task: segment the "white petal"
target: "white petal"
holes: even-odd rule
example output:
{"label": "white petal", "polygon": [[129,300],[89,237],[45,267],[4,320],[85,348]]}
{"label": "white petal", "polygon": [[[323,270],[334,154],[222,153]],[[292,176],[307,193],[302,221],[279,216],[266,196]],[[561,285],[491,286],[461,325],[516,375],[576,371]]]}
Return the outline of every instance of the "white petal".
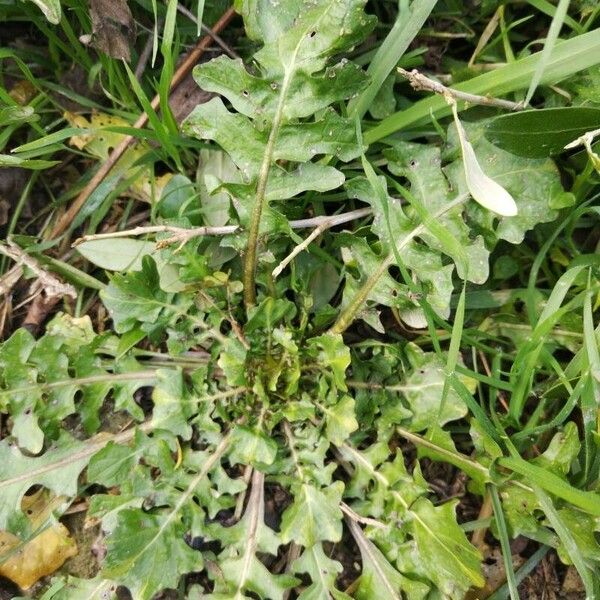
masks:
{"label": "white petal", "polygon": [[478,162],[473,148],[467,138],[466,133],[458,117],[455,104],[453,106],[453,112],[461,146],[466,183],[470,193],[474,200],[484,207],[502,216],[516,216],[518,211],[515,201],[508,191],[495,181],[486,175]]}

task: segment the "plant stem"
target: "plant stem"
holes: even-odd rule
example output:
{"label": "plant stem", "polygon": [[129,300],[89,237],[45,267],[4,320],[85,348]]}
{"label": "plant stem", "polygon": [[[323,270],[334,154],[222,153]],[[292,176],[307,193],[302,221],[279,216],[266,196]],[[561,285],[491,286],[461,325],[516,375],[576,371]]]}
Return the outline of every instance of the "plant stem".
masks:
{"label": "plant stem", "polygon": [[19,266],[25,266],[35,273],[35,274],[49,297],[59,297],[68,296],[74,299],[77,297],[77,291],[71,284],[65,283],[52,274],[42,268],[34,257],[30,255],[20,247],[9,240],[6,245],[0,242],[0,253],[16,262]]}
{"label": "plant stem", "polygon": [[248,240],[245,257],[243,278],[244,290],[244,302],[247,308],[253,306],[256,300],[255,277],[257,258],[257,249],[261,217],[266,199],[266,189],[275,146],[283,116],[283,108],[292,78],[293,70],[288,67],[283,80],[276,110],[259,173],[255,199],[250,219],[250,224],[248,232]]}
{"label": "plant stem", "polygon": [[[365,283],[358,291],[347,308],[342,313],[329,331],[332,334],[341,334],[349,327],[364,304],[367,300],[369,295],[382,276],[393,263],[395,252],[400,252],[416,237],[427,231],[427,225],[422,223],[418,225],[399,242],[394,251],[390,251],[382,261],[379,266],[369,277]],[[465,194],[458,197],[432,215],[434,219],[439,218],[452,209],[466,200],[469,196]]]}

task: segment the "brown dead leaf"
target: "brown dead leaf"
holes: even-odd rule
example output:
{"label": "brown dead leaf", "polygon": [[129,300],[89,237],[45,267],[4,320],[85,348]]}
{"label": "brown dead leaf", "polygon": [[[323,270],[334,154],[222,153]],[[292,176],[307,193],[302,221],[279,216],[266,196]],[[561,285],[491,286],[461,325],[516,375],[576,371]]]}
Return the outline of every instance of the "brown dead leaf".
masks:
{"label": "brown dead leaf", "polygon": [[566,594],[585,594],[585,588],[579,574],[574,566],[570,565],[567,569],[563,582],[562,587],[562,591]]}
{"label": "brown dead leaf", "polygon": [[205,91],[200,88],[193,78],[189,73],[171,93],[169,99],[169,105],[175,119],[179,125],[190,113],[198,104],[204,103],[211,99],[214,94]]}
{"label": "brown dead leaf", "polygon": [[15,167],[3,167],[0,171],[0,198],[12,205],[16,204],[17,201],[25,186],[30,175],[29,174],[26,169]]}
{"label": "brown dead leaf", "polygon": [[19,80],[10,90],[9,94],[11,98],[20,105],[23,106],[27,105],[35,96],[37,94],[37,90],[31,82],[27,80]]}
{"label": "brown dead leaf", "polygon": [[125,0],[90,0],[90,15],[92,23],[92,35],[81,36],[80,41],[85,44],[90,44],[96,49],[113,58],[130,61],[130,45],[135,41],[135,23],[131,12]]}
{"label": "brown dead leaf", "polygon": [[22,323],[22,327],[26,327],[32,334],[36,335],[44,321],[59,302],[61,298],[57,296],[49,296],[43,293],[37,293],[34,297],[30,305],[26,316]]}
{"label": "brown dead leaf", "polygon": [[[476,590],[472,589],[466,595],[466,600],[480,600],[489,596],[506,582],[506,573],[500,548],[493,548],[487,555],[483,567],[486,583],[485,587]],[[513,554],[512,559],[513,566],[516,571],[526,560],[521,556]]]}
{"label": "brown dead leaf", "polygon": [[9,212],[10,208],[10,204],[7,201],[0,198],[0,226],[1,226],[5,225],[8,221]]}
{"label": "brown dead leaf", "polygon": [[[28,589],[42,577],[52,574],[69,558],[77,554],[77,546],[64,525],[57,523],[45,529],[38,535],[28,542],[21,546],[22,541],[16,536],[8,532],[0,532],[0,556],[14,550],[6,561],[0,563],[0,575],[12,581],[23,589]],[[52,500],[46,492],[41,491],[23,499],[22,509],[28,514],[33,529],[42,526],[49,516],[53,506],[62,501],[58,497]]]}

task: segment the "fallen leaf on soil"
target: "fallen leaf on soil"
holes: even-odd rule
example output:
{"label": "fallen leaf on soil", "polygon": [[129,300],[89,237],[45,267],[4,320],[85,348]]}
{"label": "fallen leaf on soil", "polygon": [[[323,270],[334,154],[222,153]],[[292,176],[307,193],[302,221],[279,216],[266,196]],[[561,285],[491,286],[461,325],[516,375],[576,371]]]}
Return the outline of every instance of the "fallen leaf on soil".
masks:
{"label": "fallen leaf on soil", "polygon": [[31,82],[27,80],[18,80],[15,84],[9,91],[9,95],[15,102],[21,106],[27,105],[34,98],[37,93],[37,90]]}
{"label": "fallen leaf on soil", "polygon": [[130,61],[130,46],[135,38],[135,23],[131,12],[125,0],[90,0],[90,15],[92,22],[92,35],[81,36],[80,41],[85,44],[90,44],[95,48],[113,58]]}
{"label": "fallen leaf on soil", "polygon": [[198,104],[202,104],[211,99],[215,95],[201,89],[190,74],[181,81],[181,83],[170,93],[169,100],[169,106],[177,123],[180,124],[191,112]]}
{"label": "fallen leaf on soil", "polygon": [[35,335],[50,313],[62,298],[59,296],[49,296],[43,293],[38,293],[33,299],[30,305],[26,316],[22,323],[22,327],[27,327],[31,333]]}
{"label": "fallen leaf on soil", "polygon": [[[69,558],[78,553],[77,546],[64,525],[56,523],[45,529],[38,535],[18,549],[5,561],[0,564],[0,575],[12,581],[23,589],[28,589],[41,578],[55,572]],[[32,529],[42,526],[49,516],[51,509],[56,500],[48,502],[48,495],[44,493],[39,493],[23,499],[23,510],[27,512],[31,521]],[[3,555],[20,546],[21,540],[16,536],[3,530],[0,534],[0,555]]]}
{"label": "fallen leaf on soil", "polygon": [[[86,132],[69,138],[69,143],[80,150],[84,150],[104,161],[126,136],[124,134],[107,130],[108,127],[125,127],[131,124],[118,117],[98,112],[93,112],[89,120],[81,115],[65,112],[64,115],[71,126],[86,129]],[[152,203],[160,198],[163,189],[171,178],[173,174],[167,173],[152,180],[153,173],[148,167],[136,178],[130,189],[130,195],[139,200]],[[149,151],[149,146],[143,142],[137,142],[126,150],[112,170],[112,174],[132,175],[140,167],[133,167],[134,163]]]}

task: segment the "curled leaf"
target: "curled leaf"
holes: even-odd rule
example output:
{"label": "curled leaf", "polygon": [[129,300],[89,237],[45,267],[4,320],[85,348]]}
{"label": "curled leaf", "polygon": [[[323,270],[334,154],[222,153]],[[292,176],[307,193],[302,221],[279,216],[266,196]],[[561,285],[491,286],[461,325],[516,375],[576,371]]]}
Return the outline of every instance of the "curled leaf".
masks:
{"label": "curled leaf", "polygon": [[516,216],[518,211],[515,201],[506,189],[485,174],[478,161],[474,150],[458,117],[456,103],[451,101],[452,109],[461,147],[466,183],[472,198],[485,208],[503,216]]}

